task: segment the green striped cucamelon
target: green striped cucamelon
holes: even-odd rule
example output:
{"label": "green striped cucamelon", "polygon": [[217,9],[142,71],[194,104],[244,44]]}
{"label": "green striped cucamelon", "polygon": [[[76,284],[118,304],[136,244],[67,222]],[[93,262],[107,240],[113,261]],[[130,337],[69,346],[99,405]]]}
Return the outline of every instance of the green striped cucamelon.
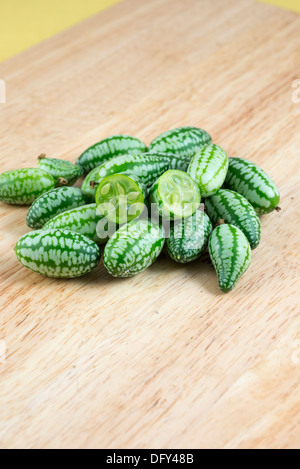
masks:
{"label": "green striped cucamelon", "polygon": [[81,155],[77,161],[77,163],[86,173],[99,166],[105,162],[119,155],[128,154],[137,154],[147,152],[147,147],[143,142],[137,138],[126,135],[116,135],[107,138],[97,143],[89,148]]}
{"label": "green striped cucamelon", "polygon": [[[159,152],[178,155],[179,156],[188,163],[201,147],[212,143],[211,136],[204,130],[194,127],[187,126],[170,130],[162,134],[153,140],[147,150],[152,153]],[[180,168],[172,168],[175,169],[182,169]]]}
{"label": "green striped cucamelon", "polygon": [[169,170],[162,174],[151,188],[150,193],[150,201],[156,208],[159,214],[164,218],[172,220],[188,217],[194,214],[199,207],[201,200],[200,191],[195,181],[185,172],[177,170]]}
{"label": "green striped cucamelon", "polygon": [[136,176],[145,186],[149,187],[156,181],[159,176],[169,169],[170,163],[169,159],[153,155],[149,155],[144,153],[145,154],[133,155],[120,155],[111,159],[99,167],[92,171],[92,174],[88,174],[82,185],[82,189],[84,193],[89,195],[95,202],[95,189],[87,191],[87,187],[92,181],[99,182],[104,178],[114,174],[118,174],[121,173]]}
{"label": "green striped cucamelon", "polygon": [[99,244],[103,244],[107,241],[109,232],[111,235],[116,229],[116,225],[112,226],[107,220],[103,220],[104,217],[98,213],[96,204],[89,204],[61,213],[46,223],[43,229],[67,229],[76,232],[89,238]]}
{"label": "green striped cucamelon", "polygon": [[169,161],[169,169],[179,170],[184,171],[186,172],[188,168],[190,160],[183,157],[177,154],[168,153],[156,152],[147,153],[153,157],[161,158],[166,159]]}
{"label": "green striped cucamelon", "polygon": [[69,230],[59,229],[54,229],[50,230],[40,230],[31,232],[24,235],[17,243],[15,250],[18,259],[24,267],[48,277],[61,278],[71,278],[81,276],[91,271],[99,264],[101,255],[100,249],[95,242],[84,236]]}
{"label": "green striped cucamelon", "polygon": [[261,223],[252,205],[242,196],[234,191],[221,189],[214,195],[204,200],[208,215],[215,225],[219,220],[223,220],[227,223],[237,226],[244,234],[248,240],[252,249],[254,249],[259,245],[261,238]]}
{"label": "green striped cucamelon", "polygon": [[109,221],[119,224],[127,223],[141,215],[145,207],[145,201],[148,194],[146,186],[136,177],[132,175],[120,174],[114,174],[101,180],[96,191],[96,202],[99,213]]}
{"label": "green striped cucamelon", "polygon": [[271,212],[278,207],[280,200],[280,194],[275,184],[265,171],[255,164],[245,159],[239,158],[230,158],[228,172],[225,181],[224,187],[236,191],[245,197],[252,205],[258,214],[263,215]]}
{"label": "green striped cucamelon", "polygon": [[0,176],[0,200],[8,204],[17,205],[29,205],[42,194],[52,189],[56,186],[56,181],[50,174],[40,169],[32,168],[28,168],[26,169],[21,169],[4,172]]}
{"label": "green striped cucamelon", "polygon": [[158,257],[164,245],[165,235],[163,228],[147,220],[139,219],[122,226],[110,239],[106,245],[104,250],[103,261],[105,267],[110,274],[115,277],[131,277],[140,273],[149,267]]}
{"label": "green striped cucamelon", "polygon": [[42,228],[49,220],[63,212],[86,204],[86,200],[84,195],[80,189],[75,187],[62,187],[53,189],[43,194],[34,201],[27,214],[26,222],[29,227],[36,230]]}
{"label": "green striped cucamelon", "polygon": [[57,182],[57,184],[62,186],[67,185],[71,186],[83,175],[83,171],[81,167],[70,162],[66,160],[51,158],[47,158],[46,155],[40,155],[38,159],[38,167],[52,175]]}
{"label": "green striped cucamelon", "polygon": [[169,237],[166,242],[168,252],[171,258],[177,262],[182,263],[187,263],[195,260],[199,258],[208,246],[208,242],[212,229],[212,224],[208,216],[200,210],[196,210],[195,214],[176,223],[171,228]]}
{"label": "green striped cucamelon", "polygon": [[194,156],[191,161],[187,173],[195,180],[199,186],[202,197],[209,197],[218,191],[223,185],[227,173],[229,161],[226,152],[218,145],[211,144],[200,149]]}
{"label": "green striped cucamelon", "polygon": [[241,276],[246,272],[250,265],[251,259],[251,249],[248,240],[240,229],[233,225],[228,224],[224,224],[215,228],[209,240],[209,251],[212,262],[217,273],[220,288],[224,293],[231,291],[236,285]]}

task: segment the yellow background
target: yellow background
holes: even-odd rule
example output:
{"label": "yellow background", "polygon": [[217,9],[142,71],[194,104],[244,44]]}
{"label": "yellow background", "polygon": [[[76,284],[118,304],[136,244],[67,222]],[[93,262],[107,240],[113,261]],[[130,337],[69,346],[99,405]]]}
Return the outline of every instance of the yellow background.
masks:
{"label": "yellow background", "polygon": [[112,5],[122,0],[0,0],[0,62],[48,38],[62,31]]}
{"label": "yellow background", "polygon": [[[52,36],[114,4],[123,0],[0,0],[0,62]],[[294,10],[300,12],[300,0],[261,0],[263,1]]]}
{"label": "yellow background", "polygon": [[300,0],[259,0],[261,1],[281,7],[299,12],[300,12]]}

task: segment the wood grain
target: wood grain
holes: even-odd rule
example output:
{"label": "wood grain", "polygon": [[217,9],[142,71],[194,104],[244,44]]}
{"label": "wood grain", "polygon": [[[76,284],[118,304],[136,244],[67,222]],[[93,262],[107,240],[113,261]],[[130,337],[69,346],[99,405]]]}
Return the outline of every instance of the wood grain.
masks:
{"label": "wood grain", "polygon": [[16,260],[12,247],[25,231],[26,209],[1,205],[1,338],[7,345],[6,363],[0,365],[0,445],[4,448],[195,448],[291,448],[300,446],[299,398],[300,382],[299,254],[300,250],[299,193],[300,104],[292,103],[292,80],[299,78],[300,18],[297,14],[247,0],[153,0],[146,2],[127,0],[112,8],[1,65],[0,76],[7,82],[7,104],[0,106],[1,142],[1,171],[34,165],[38,154],[42,152],[74,161],[83,149],[103,137],[120,132],[136,135],[148,143],[162,131],[181,125],[196,125],[209,130],[215,142],[225,147],[230,156],[246,157],[263,166],[279,185],[282,196],[282,212],[263,217],[263,242],[254,253],[251,267],[234,292],[226,295],[218,291],[216,277],[207,257],[188,265],[179,265],[163,257],[144,273],[130,280],[116,280],[108,276],[102,265],[94,272],[79,280],[62,281],[47,279],[25,270]]}

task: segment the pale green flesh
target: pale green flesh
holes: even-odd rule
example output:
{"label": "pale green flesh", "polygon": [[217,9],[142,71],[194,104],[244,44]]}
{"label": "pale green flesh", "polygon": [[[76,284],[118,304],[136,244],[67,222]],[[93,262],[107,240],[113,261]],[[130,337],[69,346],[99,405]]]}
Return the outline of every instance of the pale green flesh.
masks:
{"label": "pale green flesh", "polygon": [[115,174],[101,180],[97,188],[96,195],[96,201],[99,212],[109,221],[119,224],[127,223],[136,218],[144,211],[145,191],[139,183],[132,177],[122,174]]}
{"label": "pale green flesh", "polygon": [[173,219],[183,218],[193,215],[199,206],[201,201],[201,197],[199,189],[197,185],[187,173],[177,170],[169,170],[162,175],[154,185],[151,190],[151,202],[156,205],[158,211],[163,217]]}

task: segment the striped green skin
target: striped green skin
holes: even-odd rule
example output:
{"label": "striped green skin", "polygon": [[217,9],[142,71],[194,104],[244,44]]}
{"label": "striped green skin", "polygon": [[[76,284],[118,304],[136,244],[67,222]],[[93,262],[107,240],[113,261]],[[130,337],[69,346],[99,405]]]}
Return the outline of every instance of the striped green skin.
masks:
{"label": "striped green skin", "polygon": [[104,217],[98,213],[97,209],[96,204],[89,204],[64,212],[53,218],[48,222],[47,222],[43,228],[44,230],[53,229],[67,229],[76,232],[89,238],[99,244],[102,244],[106,242],[108,238],[106,234],[104,237],[99,237],[97,233],[97,229],[98,225]]}
{"label": "striped green skin", "polygon": [[77,164],[81,166],[85,172],[89,172],[109,160],[119,155],[130,154],[139,154],[147,151],[147,147],[142,141],[137,138],[126,135],[115,135],[107,138],[97,143],[89,148],[81,155],[77,161]]}
{"label": "striped green skin", "polygon": [[186,172],[188,168],[190,160],[180,156],[180,155],[169,153],[155,152],[147,153],[150,154],[156,157],[161,158],[168,159],[169,161],[169,169],[180,170]]}
{"label": "striped green skin", "polygon": [[19,169],[5,172],[0,175],[0,200],[8,204],[15,205],[30,205],[42,194],[52,189],[56,186],[56,181],[50,174],[40,169],[32,168],[28,168],[26,169]]}
{"label": "striped green skin", "polygon": [[219,288],[224,292],[230,292],[236,285],[241,276],[246,272],[250,265],[251,259],[251,249],[248,240],[239,228],[233,225],[225,224],[217,227],[213,232],[209,240],[209,251],[212,262],[217,273],[219,284]]}
{"label": "striped green skin", "polygon": [[259,245],[261,238],[261,223],[252,205],[241,195],[233,191],[221,189],[215,195],[206,199],[205,204],[208,214],[213,223],[215,224],[221,219],[230,224],[237,226],[244,234],[247,238],[252,249],[254,249]]}
{"label": "striped green skin", "polygon": [[97,187],[96,194],[96,202],[99,213],[103,215],[109,221],[119,224],[127,223],[138,217],[144,211],[146,198],[148,194],[148,191],[145,185],[136,177],[132,175],[120,174],[115,174],[102,179]]}
{"label": "striped green skin", "polygon": [[48,277],[59,278],[72,278],[79,277],[86,274],[95,268],[99,264],[101,256],[100,250],[96,243],[84,236],[69,230],[59,229],[51,230],[40,230],[28,233],[19,240],[16,246],[15,251],[18,259],[24,267]]}
{"label": "striped green skin", "polygon": [[150,189],[150,201],[156,208],[159,215],[165,219],[175,220],[191,216],[195,213],[199,206],[201,201],[201,197],[199,189],[194,180],[185,172],[177,170],[170,170],[161,175],[160,177]]}
{"label": "striped green skin", "polygon": [[103,179],[113,174],[117,174],[121,173],[129,175],[133,175],[140,179],[141,183],[148,187],[152,185],[158,178],[162,174],[169,169],[170,163],[169,159],[152,155],[144,154],[137,155],[120,155],[111,159],[94,170],[89,174],[87,176],[82,185],[82,189],[85,194],[89,195],[94,202],[96,193],[95,189],[88,190],[88,186],[91,181],[99,182]]}
{"label": "striped green skin", "polygon": [[[71,186],[83,175],[83,171],[81,167],[70,162],[65,160],[57,159],[52,158],[40,157],[38,163],[38,167],[52,175],[59,184],[59,178],[63,178],[67,181],[67,185]],[[66,183],[62,183],[62,185],[66,185]]]}
{"label": "striped green skin", "polygon": [[192,158],[187,173],[195,180],[199,186],[202,197],[209,197],[218,191],[222,186],[226,176],[229,164],[227,154],[222,148],[217,145],[212,144],[204,147]]}
{"label": "striped green skin", "polygon": [[111,275],[115,277],[131,277],[140,273],[149,267],[157,259],[163,248],[165,239],[164,230],[159,226],[147,220],[138,219],[122,226],[111,238],[105,246],[103,258],[104,266]]}
{"label": "striped green skin", "polygon": [[278,205],[280,201],[280,194],[275,184],[265,171],[255,164],[245,159],[239,158],[229,158],[229,167],[224,186],[241,194],[250,202],[258,214],[262,215],[272,212]]}
{"label": "striped green skin", "polygon": [[[201,147],[212,143],[211,136],[204,130],[194,127],[182,127],[167,131],[156,138],[152,141],[147,150],[152,153],[159,152],[178,155],[188,163],[189,163],[192,157],[198,152]],[[182,169],[180,168],[171,168],[174,169]]]}
{"label": "striped green skin", "polygon": [[95,202],[96,192],[96,190],[90,186],[90,182],[95,181],[97,180],[99,169],[100,168],[96,167],[87,175],[82,184],[81,189],[86,198],[88,202]]}
{"label": "striped green skin", "polygon": [[179,263],[187,263],[195,260],[199,258],[207,248],[210,235],[212,231],[212,224],[208,216],[200,210],[197,210],[194,215],[175,224],[171,228],[169,237],[166,242],[167,246],[167,251],[172,259]]}
{"label": "striped green skin", "polygon": [[63,187],[59,188],[56,188],[41,195],[31,206],[27,214],[26,222],[28,227],[36,230],[41,228],[52,218],[64,212],[86,204],[86,200],[84,195],[80,189],[75,187]]}

